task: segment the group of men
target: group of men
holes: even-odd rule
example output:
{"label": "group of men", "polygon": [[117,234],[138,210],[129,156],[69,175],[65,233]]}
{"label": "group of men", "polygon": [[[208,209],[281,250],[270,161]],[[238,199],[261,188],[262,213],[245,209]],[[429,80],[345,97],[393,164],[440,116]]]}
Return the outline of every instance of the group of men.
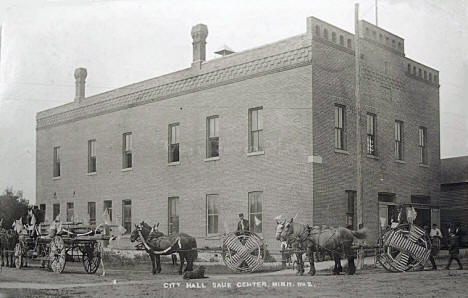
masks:
{"label": "group of men", "polygon": [[[449,259],[448,263],[444,269],[450,269],[450,265],[454,259],[459,265],[459,270],[464,269],[459,258],[459,252],[460,240],[462,232],[460,225],[456,225],[452,223],[449,225],[448,232],[448,237]],[[437,270],[437,266],[434,258],[439,252],[443,236],[437,224],[433,224],[431,230],[427,231],[430,237],[432,246],[431,249],[431,253],[429,259],[432,265],[432,270]]]}

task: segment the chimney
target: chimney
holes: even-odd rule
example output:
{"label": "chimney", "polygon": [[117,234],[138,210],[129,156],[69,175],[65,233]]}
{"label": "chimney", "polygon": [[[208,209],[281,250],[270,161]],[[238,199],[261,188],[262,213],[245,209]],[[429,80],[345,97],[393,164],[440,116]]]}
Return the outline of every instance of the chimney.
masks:
{"label": "chimney", "polygon": [[80,101],[85,98],[85,81],[87,76],[87,72],[86,68],[80,68],[82,67],[75,69],[74,75],[75,79],[76,92],[75,93],[75,101]]}
{"label": "chimney", "polygon": [[192,66],[196,66],[201,67],[201,63],[205,61],[206,59],[206,39],[208,34],[208,30],[206,25],[202,24],[199,24],[193,27],[192,26],[191,34],[193,41],[193,61]]}

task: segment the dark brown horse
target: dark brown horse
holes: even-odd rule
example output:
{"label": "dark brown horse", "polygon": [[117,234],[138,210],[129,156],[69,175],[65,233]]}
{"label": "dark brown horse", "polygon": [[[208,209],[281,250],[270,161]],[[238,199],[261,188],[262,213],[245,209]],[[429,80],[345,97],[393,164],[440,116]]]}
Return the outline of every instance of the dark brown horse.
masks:
{"label": "dark brown horse", "polygon": [[304,264],[302,258],[303,251],[305,251],[310,263],[309,275],[315,275],[314,257],[313,252],[318,250],[319,248],[327,252],[331,255],[335,262],[333,273],[338,275],[342,270],[341,261],[341,257],[344,253],[348,261],[348,274],[353,275],[356,270],[354,262],[354,253],[352,249],[353,238],[362,239],[366,238],[366,229],[361,229],[357,231],[353,231],[342,227],[336,228],[321,228],[315,227],[311,228],[305,225],[294,222],[292,218],[289,222],[285,220],[279,221],[276,230],[276,240],[285,241],[292,244],[293,248],[298,252],[296,253],[298,265],[297,274],[301,276],[304,272]]}
{"label": "dark brown horse", "polygon": [[181,275],[185,260],[188,262],[184,271],[193,271],[193,263],[198,256],[196,239],[188,234],[182,233],[175,235],[166,236],[161,232],[157,230],[157,226],[152,228],[146,223],[143,222],[136,226],[130,237],[131,242],[140,241],[143,245],[151,258],[152,266],[152,274],[161,273],[160,255],[170,255],[174,253],[179,253],[180,263],[179,273]]}

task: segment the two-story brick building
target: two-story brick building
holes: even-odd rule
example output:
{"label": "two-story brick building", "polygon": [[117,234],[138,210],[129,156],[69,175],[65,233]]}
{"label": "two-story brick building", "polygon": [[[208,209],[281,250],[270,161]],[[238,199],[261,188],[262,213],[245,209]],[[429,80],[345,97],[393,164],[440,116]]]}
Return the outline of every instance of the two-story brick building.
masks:
{"label": "two-story brick building", "polygon": [[[190,68],[89,97],[84,96],[86,69],[76,69],[76,97],[72,103],[37,113],[37,200],[49,220],[59,214],[66,220],[89,218],[99,222],[104,209],[111,210],[112,221],[131,229],[138,221],[160,222],[162,230],[181,231],[194,235],[202,245],[212,245],[205,237],[235,229],[238,213],[245,213],[252,230],[261,234],[269,245],[278,245],[274,239],[275,216],[296,217],[297,221],[313,224],[368,226],[371,232],[371,242],[378,236],[380,221],[388,219],[396,204],[412,203],[417,205],[421,219],[431,220],[431,207],[439,205],[439,90],[438,71],[404,57],[404,39],[364,21],[359,22],[360,38],[355,42],[355,35],[310,16],[307,20],[307,32],[274,43],[207,61],[205,47],[208,30],[204,24],[192,28],[193,62]],[[361,162],[362,184],[362,199],[355,197],[359,182],[356,178],[358,157]],[[359,111],[360,147],[361,155],[357,156],[356,127],[356,107]],[[356,77],[355,49],[357,43],[360,49],[358,81]],[[356,81],[359,85],[360,105],[356,105]],[[438,221],[438,212],[432,211],[433,220]]]}

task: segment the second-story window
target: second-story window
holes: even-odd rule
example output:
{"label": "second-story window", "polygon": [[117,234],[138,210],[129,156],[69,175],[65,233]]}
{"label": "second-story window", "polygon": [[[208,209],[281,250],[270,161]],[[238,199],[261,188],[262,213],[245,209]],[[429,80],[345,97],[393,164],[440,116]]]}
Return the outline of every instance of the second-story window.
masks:
{"label": "second-story window", "polygon": [[376,155],[376,115],[374,114],[368,113],[367,116],[367,154],[370,155]]}
{"label": "second-story window", "polygon": [[263,110],[261,106],[257,108],[249,109],[249,152],[254,152],[263,151]]}
{"label": "second-story window", "polygon": [[53,154],[53,177],[60,177],[61,173],[60,154],[60,147],[54,147]]}
{"label": "second-story window", "polygon": [[169,136],[169,140],[168,152],[169,154],[168,159],[169,163],[174,162],[178,162],[179,160],[179,123],[169,124],[169,128],[168,132]]}
{"label": "second-story window", "polygon": [[133,133],[130,132],[123,134],[123,147],[122,145],[123,151],[123,164],[122,169],[132,168],[132,134]]}
{"label": "second-story window", "polygon": [[207,158],[215,157],[219,156],[219,116],[212,116],[207,118]]}
{"label": "second-story window", "polygon": [[96,140],[89,140],[88,143],[88,173],[95,173],[96,171]]}
{"label": "second-story window", "polygon": [[395,143],[395,158],[398,160],[403,160],[403,123],[404,122],[396,120],[398,121],[395,121],[395,129],[394,133]]}
{"label": "second-story window", "polygon": [[336,149],[345,150],[345,107],[341,105],[335,105],[335,147]]}
{"label": "second-story window", "polygon": [[419,127],[419,140],[418,144],[419,152],[419,160],[420,164],[427,164],[427,129],[424,127]]}

